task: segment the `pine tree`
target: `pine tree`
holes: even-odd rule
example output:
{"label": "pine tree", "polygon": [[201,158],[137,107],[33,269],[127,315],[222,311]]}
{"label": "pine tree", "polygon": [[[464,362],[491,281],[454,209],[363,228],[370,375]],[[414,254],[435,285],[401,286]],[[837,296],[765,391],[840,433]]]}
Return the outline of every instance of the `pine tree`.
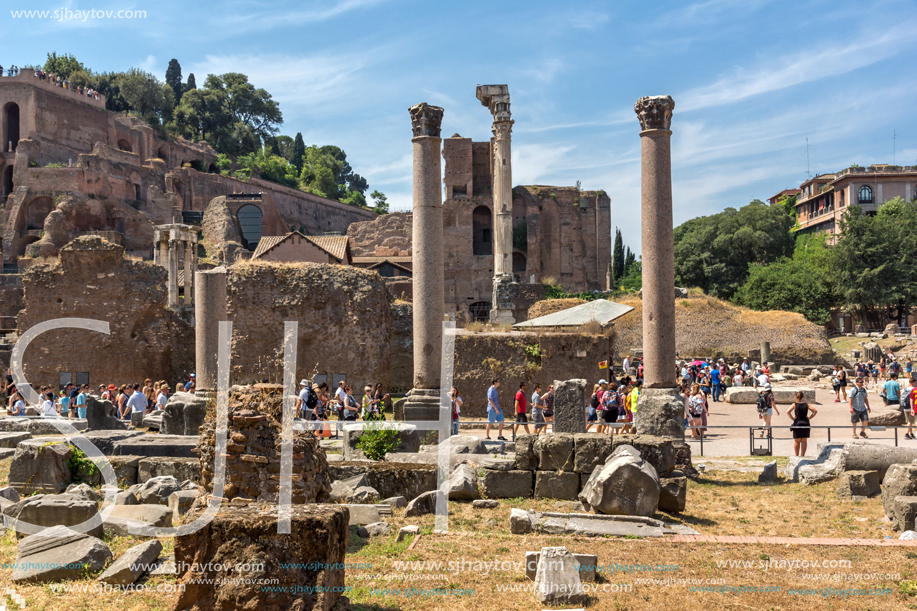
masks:
{"label": "pine tree", "polygon": [[302,134],[298,132],[295,137],[291,161],[290,162],[297,169],[297,174],[301,173],[303,164],[303,160],[305,153],[305,148]]}
{"label": "pine tree", "polygon": [[178,60],[174,58],[170,60],[165,76],[165,81],[173,90],[175,97],[175,104],[178,105],[181,99],[183,92],[181,69]]}
{"label": "pine tree", "polygon": [[624,250],[623,241],[620,229],[616,228],[615,240],[614,243],[612,268],[613,284],[618,282],[624,275],[625,254]]}

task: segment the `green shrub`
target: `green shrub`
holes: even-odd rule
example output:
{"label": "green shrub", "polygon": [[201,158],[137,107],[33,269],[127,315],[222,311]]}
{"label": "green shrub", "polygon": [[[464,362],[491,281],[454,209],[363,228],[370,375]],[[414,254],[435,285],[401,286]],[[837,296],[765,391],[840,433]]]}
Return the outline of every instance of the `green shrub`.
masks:
{"label": "green shrub", "polygon": [[363,429],[360,437],[357,442],[357,446],[365,455],[369,460],[384,460],[386,454],[395,450],[400,444],[400,440],[398,437],[399,430],[383,422],[371,422]]}

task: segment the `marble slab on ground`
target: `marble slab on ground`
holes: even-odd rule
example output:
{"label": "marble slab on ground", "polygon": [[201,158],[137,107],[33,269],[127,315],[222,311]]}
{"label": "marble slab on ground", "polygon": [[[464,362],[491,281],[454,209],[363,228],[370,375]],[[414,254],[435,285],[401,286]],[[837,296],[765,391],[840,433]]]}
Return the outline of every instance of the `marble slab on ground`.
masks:
{"label": "marble slab on ground", "polygon": [[[511,516],[511,529],[514,534],[526,534],[526,532],[561,535],[610,536],[661,537],[668,534],[677,534],[674,529],[667,528],[663,521],[635,516],[617,516],[598,514],[575,514],[548,512],[542,513],[531,511],[525,512],[514,509]],[[528,523],[521,527],[523,521]]]}
{"label": "marble slab on ground", "polygon": [[148,457],[156,456],[161,457],[177,457],[193,458],[197,456],[191,451],[197,447],[198,441],[198,436],[161,435],[157,434],[144,434],[138,436],[114,442],[112,454],[117,455],[136,455]]}
{"label": "marble slab on ground", "polygon": [[383,518],[392,516],[391,506],[384,504],[365,505],[361,504],[344,504],[349,510],[350,515],[349,526],[363,526],[383,521]]}

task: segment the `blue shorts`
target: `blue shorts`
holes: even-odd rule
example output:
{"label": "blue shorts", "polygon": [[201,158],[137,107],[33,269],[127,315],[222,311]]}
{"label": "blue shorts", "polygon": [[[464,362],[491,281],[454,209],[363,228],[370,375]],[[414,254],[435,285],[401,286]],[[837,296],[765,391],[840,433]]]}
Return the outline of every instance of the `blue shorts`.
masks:
{"label": "blue shorts", "polygon": [[87,408],[84,406],[80,406],[77,408],[78,416],[79,418],[84,419],[86,418]]}
{"label": "blue shorts", "polygon": [[488,408],[488,422],[492,424],[495,423],[504,421],[504,417],[502,411],[498,412]]}

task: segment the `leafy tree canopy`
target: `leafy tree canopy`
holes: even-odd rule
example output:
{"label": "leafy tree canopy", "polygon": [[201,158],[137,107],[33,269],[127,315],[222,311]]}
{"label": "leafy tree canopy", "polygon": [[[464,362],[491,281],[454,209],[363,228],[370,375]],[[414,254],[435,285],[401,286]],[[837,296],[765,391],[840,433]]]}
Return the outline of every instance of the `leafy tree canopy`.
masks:
{"label": "leafy tree canopy", "polygon": [[91,72],[71,54],[63,54],[59,55],[55,52],[47,53],[47,59],[42,68],[45,73],[52,74],[65,79],[69,79],[71,73],[78,71],[87,72]]}

